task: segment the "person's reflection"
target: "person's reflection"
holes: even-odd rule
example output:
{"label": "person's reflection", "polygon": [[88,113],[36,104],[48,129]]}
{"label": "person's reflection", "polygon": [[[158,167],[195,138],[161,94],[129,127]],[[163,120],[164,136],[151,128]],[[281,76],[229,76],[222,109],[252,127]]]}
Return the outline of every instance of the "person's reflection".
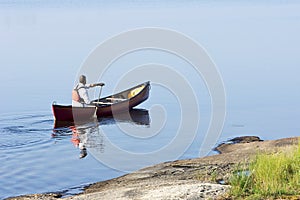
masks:
{"label": "person's reflection", "polygon": [[80,123],[55,121],[54,126],[52,137],[56,137],[58,138],[66,136],[70,137],[70,130],[72,131],[72,135],[71,140],[74,146],[80,150],[79,158],[81,159],[87,157],[89,149],[95,152],[103,153],[105,145],[104,142],[104,138],[103,134],[99,130],[99,126],[112,125],[118,123],[129,123],[129,124],[133,123],[136,125],[145,125],[147,128],[150,124],[150,119],[148,110],[140,109],[134,109],[127,113],[120,113],[112,117],[109,117],[98,119],[84,123],[78,124]]}
{"label": "person's reflection", "polygon": [[76,126],[71,126],[72,134],[71,142],[73,143],[75,147],[80,149],[80,153],[79,158],[81,159],[87,156],[87,151],[86,147],[87,139],[87,134],[85,130],[86,129],[77,129]]}
{"label": "person's reflection", "polygon": [[79,158],[81,159],[86,157],[87,155],[87,150],[88,148],[102,152],[104,151],[104,139],[102,134],[100,133],[99,128],[99,124],[97,120],[94,121],[86,124],[78,125],[75,124],[69,127],[72,131],[72,136],[71,141],[77,149],[78,147],[80,151],[80,153]]}

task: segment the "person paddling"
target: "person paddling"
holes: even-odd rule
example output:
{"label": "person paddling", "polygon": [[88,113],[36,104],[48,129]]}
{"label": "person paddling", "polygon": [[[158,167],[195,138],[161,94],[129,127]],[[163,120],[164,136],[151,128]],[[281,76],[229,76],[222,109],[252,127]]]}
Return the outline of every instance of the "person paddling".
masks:
{"label": "person paddling", "polygon": [[90,101],[88,93],[88,89],[92,87],[99,86],[104,86],[104,83],[86,84],[86,76],[82,75],[79,78],[79,82],[73,90],[72,93],[72,106],[75,107],[85,107],[89,105],[90,103]]}

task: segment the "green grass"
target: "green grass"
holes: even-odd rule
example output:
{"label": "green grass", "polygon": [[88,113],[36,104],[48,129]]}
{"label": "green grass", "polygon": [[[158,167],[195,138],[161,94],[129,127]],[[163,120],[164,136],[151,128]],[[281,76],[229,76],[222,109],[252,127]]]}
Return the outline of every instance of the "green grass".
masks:
{"label": "green grass", "polygon": [[237,169],[233,175],[231,179],[230,183],[232,187],[231,192],[231,196],[236,199],[272,199],[285,197],[290,196],[295,196],[300,195],[300,141],[298,146],[288,151],[280,152],[272,154],[268,154],[262,153],[258,154],[255,158],[249,165],[243,164],[237,167]]}

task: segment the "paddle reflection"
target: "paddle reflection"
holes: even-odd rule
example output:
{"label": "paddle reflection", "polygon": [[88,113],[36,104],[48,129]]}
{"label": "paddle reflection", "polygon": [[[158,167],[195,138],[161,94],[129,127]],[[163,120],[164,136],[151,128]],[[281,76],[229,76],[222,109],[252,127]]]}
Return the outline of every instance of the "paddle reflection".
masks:
{"label": "paddle reflection", "polygon": [[80,150],[79,158],[81,159],[87,157],[87,149],[92,149],[98,152],[104,152],[105,148],[104,142],[104,138],[103,134],[99,130],[99,126],[110,125],[118,123],[132,123],[136,125],[140,125],[149,126],[150,124],[150,119],[148,110],[140,109],[133,109],[128,113],[122,113],[118,114],[113,117],[108,117],[97,119],[91,121],[79,123],[69,122],[55,122],[52,136],[57,139],[64,137],[71,137],[71,141],[75,147]]}

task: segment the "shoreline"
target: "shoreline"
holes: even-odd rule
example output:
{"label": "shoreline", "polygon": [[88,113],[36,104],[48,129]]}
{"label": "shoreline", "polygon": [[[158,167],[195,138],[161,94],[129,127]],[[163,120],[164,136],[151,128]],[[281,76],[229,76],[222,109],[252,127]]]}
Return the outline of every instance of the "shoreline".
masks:
{"label": "shoreline", "polygon": [[204,199],[208,198],[219,199],[223,199],[230,187],[228,185],[230,174],[238,163],[247,162],[259,152],[275,152],[286,149],[298,143],[299,137],[287,138],[263,141],[259,138],[255,136],[247,136],[243,137],[238,137],[218,145],[215,149],[219,154],[198,158],[183,160],[179,160],[161,163],[153,166],[147,167],[120,177],[101,182],[97,182],[86,187],[83,192],[69,197],[64,197],[59,193],[24,195],[16,197],[6,198],[10,200],[40,199],[45,200],[51,200],[60,198],[68,200],[95,199],[125,199],[123,200],[132,199]]}

